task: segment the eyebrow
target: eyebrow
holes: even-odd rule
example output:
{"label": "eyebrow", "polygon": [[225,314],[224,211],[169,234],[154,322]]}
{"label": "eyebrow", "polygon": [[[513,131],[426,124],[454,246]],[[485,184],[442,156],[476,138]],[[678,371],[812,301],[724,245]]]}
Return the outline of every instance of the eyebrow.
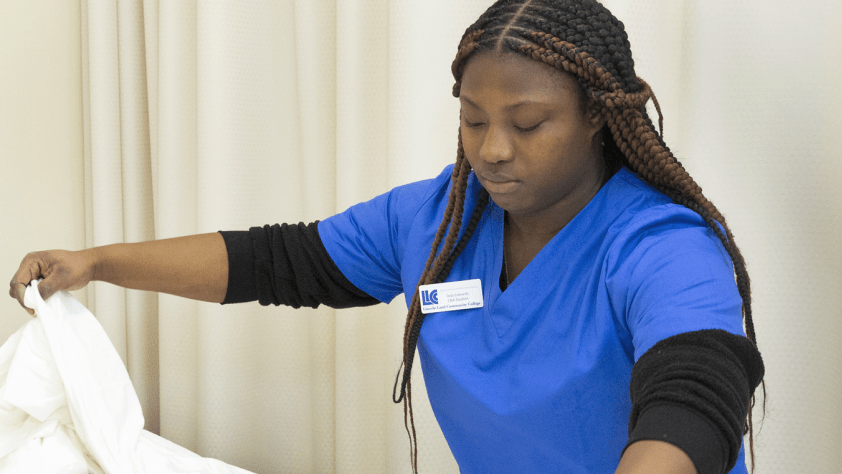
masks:
{"label": "eyebrow", "polygon": [[[526,100],[504,107],[508,110],[516,109],[516,108],[527,105],[546,105],[546,103],[544,102],[532,100]],[[483,110],[480,106],[473,101],[467,97],[460,95],[460,99],[465,101],[469,104],[478,109]]]}

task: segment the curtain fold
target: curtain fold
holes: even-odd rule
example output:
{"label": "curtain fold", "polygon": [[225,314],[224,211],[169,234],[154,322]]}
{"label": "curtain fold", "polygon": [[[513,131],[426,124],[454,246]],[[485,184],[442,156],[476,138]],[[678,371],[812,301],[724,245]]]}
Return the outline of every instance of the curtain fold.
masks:
{"label": "curtain fold", "polygon": [[[83,32],[83,68],[85,132],[87,244],[91,247],[113,243],[146,241],[154,238],[152,188],[142,12],[139,2],[82,2]],[[125,363],[141,400],[147,423],[146,428],[154,432],[159,430],[157,307],[157,297],[153,294],[122,289],[111,285],[94,283],[89,294],[89,306],[101,316],[100,320]]]}
{"label": "curtain fold", "polygon": [[[198,220],[197,126],[196,49],[196,1],[144,2],[144,8],[150,6],[157,15],[144,16],[146,28],[153,26],[158,31],[147,50],[152,52],[147,58],[147,64],[155,60],[156,76],[147,75],[155,85],[150,91],[150,112],[156,111],[156,116],[150,116],[150,127],[157,142],[151,157],[154,171],[155,223],[156,239],[199,233]],[[161,407],[161,435],[198,453],[203,395],[199,386],[199,361],[197,337],[199,327],[197,302],[161,294],[158,302],[159,352]]]}
{"label": "curtain fold", "polygon": [[[387,0],[334,1],[162,2],[156,0],[82,1],[88,246],[166,238],[281,222],[314,221],[417,177],[404,172],[397,181],[389,171],[404,168],[405,159],[390,159],[391,110],[389,23],[392,7]],[[255,304],[224,307],[94,283],[88,300],[126,363],[143,405],[148,428],[190,449],[259,472],[409,472],[408,449],[401,411],[390,399],[393,376],[398,366],[405,308],[400,300],[389,306],[343,311],[264,308]],[[423,394],[423,381],[419,375],[416,416],[426,463],[439,473],[442,462],[457,470]],[[435,173],[454,157],[442,156],[424,168]],[[455,130],[447,138],[448,156],[455,147]],[[458,31],[445,47],[458,43]]]}
{"label": "curtain fold", "polygon": [[[459,104],[451,95],[450,65],[463,32],[489,4],[491,0],[406,2],[390,0],[255,0],[239,1],[81,0],[86,243],[89,247],[324,218],[401,184],[434,176],[455,159]],[[811,10],[792,16],[778,3],[676,0],[604,0],[605,5],[626,23],[639,74],[653,86],[665,114],[665,141],[727,217],[748,261],[754,285],[756,329],[766,363],[770,405],[758,443],[758,472],[835,472],[842,414],[832,399],[842,385],[842,353],[834,337],[842,328],[840,216],[840,100],[832,79],[842,73],[842,6],[832,0],[813,0]],[[392,385],[399,365],[406,308],[402,295],[387,305],[352,310],[267,308],[255,304],[220,306],[93,283],[88,290],[89,308],[96,314],[124,361],[140,398],[149,429],[189,449],[257,472],[410,473],[402,409],[391,402]],[[419,370],[413,377],[421,472],[454,473],[459,471],[430,409]]]}

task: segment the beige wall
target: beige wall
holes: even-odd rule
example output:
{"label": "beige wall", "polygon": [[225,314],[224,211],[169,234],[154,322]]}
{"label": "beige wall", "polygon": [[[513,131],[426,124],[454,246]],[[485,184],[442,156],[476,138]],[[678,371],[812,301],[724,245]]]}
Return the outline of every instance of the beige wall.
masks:
{"label": "beige wall", "polygon": [[26,252],[54,248],[80,249],[84,246],[84,211],[80,0],[0,0],[0,229],[0,343],[30,318],[7,294],[6,286]]}

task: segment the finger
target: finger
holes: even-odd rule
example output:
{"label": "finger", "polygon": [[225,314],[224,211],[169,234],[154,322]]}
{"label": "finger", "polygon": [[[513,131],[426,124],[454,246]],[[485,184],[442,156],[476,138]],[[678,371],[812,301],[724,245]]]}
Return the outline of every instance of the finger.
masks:
{"label": "finger", "polygon": [[20,302],[24,301],[23,300],[23,295],[25,291],[26,285],[13,281],[10,284],[10,288],[9,293],[11,297],[16,299]]}
{"label": "finger", "polygon": [[37,287],[42,299],[46,300],[56,292],[59,286],[55,276],[51,274],[45,278],[39,283]]}
{"label": "finger", "polygon": [[38,285],[38,289],[44,301],[58,291],[67,289],[71,286],[71,274],[66,267],[60,264],[56,265],[51,263],[46,264],[50,266],[43,272],[43,279]]}
{"label": "finger", "polygon": [[41,260],[37,253],[30,253],[23,259],[17,271],[11,281],[10,286],[14,286],[16,284],[20,284],[27,286],[33,280],[43,276]]}
{"label": "finger", "polygon": [[10,282],[10,289],[9,294],[14,298],[23,306],[23,300],[26,287],[33,279],[31,266],[27,263],[25,259],[18,271]]}
{"label": "finger", "polygon": [[18,302],[31,316],[35,316],[35,311],[24,304],[24,299],[26,288],[32,280],[43,276],[41,260],[39,253],[28,253],[21,263],[18,270],[10,282],[10,289],[9,294],[18,301]]}
{"label": "finger", "polygon": [[25,306],[23,300],[25,292],[26,286],[13,280],[10,284],[10,289],[9,293],[11,297],[15,298],[21,306],[23,308],[31,315],[34,316],[35,314],[34,310]]}

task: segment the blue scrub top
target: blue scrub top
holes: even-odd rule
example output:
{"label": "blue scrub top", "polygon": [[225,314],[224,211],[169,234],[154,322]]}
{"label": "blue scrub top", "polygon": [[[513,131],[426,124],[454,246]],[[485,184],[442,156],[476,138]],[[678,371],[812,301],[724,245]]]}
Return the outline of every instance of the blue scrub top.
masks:
{"label": "blue scrub top", "polygon": [[[503,210],[490,201],[471,239],[445,281],[480,279],[483,285],[484,307],[427,315],[417,342],[428,394],[436,418],[463,473],[614,473],[627,440],[630,409],[629,385],[633,363],[655,343],[676,334],[703,329],[721,329],[743,336],[741,304],[728,254],[712,231],[695,212],[675,204],[624,167],[603,186],[594,199],[539,252],[504,292],[499,289],[503,249]],[[327,251],[343,274],[361,290],[386,303],[403,292],[409,306],[446,207],[452,164],[436,178],[402,186],[319,223],[319,233]],[[473,209],[480,186],[473,173],[469,179],[466,216]],[[746,473],[743,450],[732,473]]]}

